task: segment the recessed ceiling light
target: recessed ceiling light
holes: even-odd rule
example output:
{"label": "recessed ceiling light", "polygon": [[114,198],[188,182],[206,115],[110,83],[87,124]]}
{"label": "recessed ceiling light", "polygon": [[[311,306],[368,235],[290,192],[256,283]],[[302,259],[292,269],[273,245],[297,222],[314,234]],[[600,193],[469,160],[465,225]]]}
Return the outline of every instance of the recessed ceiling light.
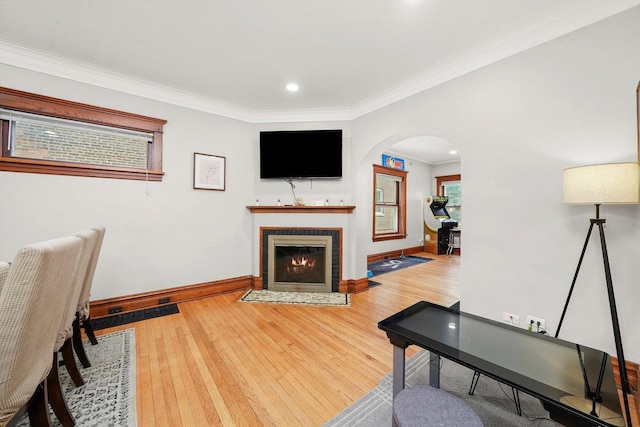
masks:
{"label": "recessed ceiling light", "polygon": [[457,151],[456,150],[452,150],[448,153],[452,155],[458,154],[457,153]]}
{"label": "recessed ceiling light", "polygon": [[298,91],[299,87],[298,84],[294,83],[289,83],[288,85],[287,83],[286,89],[291,92],[295,92]]}

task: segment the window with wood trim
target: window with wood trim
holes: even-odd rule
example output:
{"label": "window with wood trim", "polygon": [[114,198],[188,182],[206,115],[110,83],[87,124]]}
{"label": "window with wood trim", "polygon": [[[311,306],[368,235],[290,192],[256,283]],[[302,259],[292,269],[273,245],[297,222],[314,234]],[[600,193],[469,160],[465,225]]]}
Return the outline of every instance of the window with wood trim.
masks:
{"label": "window with wood trim", "polygon": [[400,239],[406,238],[406,182],[407,172],[377,165],[373,165],[374,174],[373,205],[373,241]]}
{"label": "window with wood trim", "polygon": [[452,219],[454,219],[460,223],[461,221],[461,214],[462,204],[461,199],[462,193],[461,174],[457,174],[455,175],[449,175],[436,177],[437,185],[437,195],[442,196],[447,196],[449,199],[446,206],[447,211]]}
{"label": "window with wood trim", "polygon": [[0,171],[5,171],[157,181],[162,181],[162,137],[165,120],[128,113],[0,87]]}

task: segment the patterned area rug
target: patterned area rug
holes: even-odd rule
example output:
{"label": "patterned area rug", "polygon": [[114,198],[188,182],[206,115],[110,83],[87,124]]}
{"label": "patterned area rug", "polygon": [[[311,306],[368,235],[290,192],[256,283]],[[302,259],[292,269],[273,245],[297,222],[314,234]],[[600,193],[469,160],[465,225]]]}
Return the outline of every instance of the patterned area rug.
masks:
{"label": "patterned area rug", "polygon": [[370,263],[366,267],[372,274],[374,276],[395,271],[433,260],[432,258],[426,258],[414,256],[404,256],[396,258],[387,259]]}
{"label": "patterned area rug", "polygon": [[[539,400],[522,392],[519,393],[523,416],[518,416],[511,392],[511,388],[494,380],[482,375],[473,395],[468,394],[474,371],[443,358],[441,358],[440,388],[453,394],[469,405],[482,421],[484,426],[497,427],[529,426],[542,427],[554,427],[556,423],[549,419],[549,414],[543,407]],[[392,420],[392,373],[388,373],[380,382],[378,386],[326,423],[323,427],[390,427]],[[406,361],[405,383],[408,387],[429,384],[429,351],[422,350]]]}
{"label": "patterned area rug", "polygon": [[[76,426],[119,426],[133,427],[137,426],[136,402],[136,366],[135,335],[133,328],[97,337],[99,344],[94,346],[85,340],[84,346],[92,366],[83,369],[80,363],[76,360],[85,383],[82,387],[75,387],[64,367],[59,368],[61,383],[68,407],[76,421]],[[62,425],[52,412],[51,417],[54,426]],[[19,425],[20,427],[29,426],[29,420],[26,416]]]}
{"label": "patterned area rug", "polygon": [[290,292],[262,290],[250,290],[239,300],[243,302],[275,303],[282,304],[318,305],[321,306],[350,306],[350,295],[336,292]]}

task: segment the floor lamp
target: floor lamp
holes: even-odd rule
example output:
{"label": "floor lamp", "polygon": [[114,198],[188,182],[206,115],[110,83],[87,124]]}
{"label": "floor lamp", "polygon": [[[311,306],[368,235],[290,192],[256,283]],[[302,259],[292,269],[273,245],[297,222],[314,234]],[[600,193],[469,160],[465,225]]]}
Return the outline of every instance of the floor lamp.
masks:
{"label": "floor lamp", "polygon": [[[561,328],[594,226],[598,227],[604,264],[605,275],[617,357],[626,415],[628,426],[632,426],[628,398],[630,391],[620,331],[604,231],[605,218],[600,218],[600,206],[610,204],[636,204],[640,202],[639,163],[611,163],[570,168],[563,171],[563,203],[568,204],[594,204],[596,208],[596,218],[590,220],[590,225],[562,314],[555,335],[557,339]],[[594,404],[598,396],[593,396]]]}

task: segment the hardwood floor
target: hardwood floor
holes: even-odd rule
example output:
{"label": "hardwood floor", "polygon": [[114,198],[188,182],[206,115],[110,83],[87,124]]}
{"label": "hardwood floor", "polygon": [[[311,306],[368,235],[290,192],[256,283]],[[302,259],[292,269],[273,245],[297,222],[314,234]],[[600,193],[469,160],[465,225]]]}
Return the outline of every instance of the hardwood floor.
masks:
{"label": "hardwood floor", "polygon": [[[105,333],[134,327],[136,339],[138,421],[140,426],[320,426],[372,389],[392,369],[392,348],[386,336],[376,325],[379,321],[420,300],[424,300],[448,306],[459,300],[459,274],[460,258],[419,253],[414,255],[435,258],[431,262],[374,277],[381,285],[351,296],[351,307],[321,307],[237,302],[244,292],[237,292],[179,304],[180,314],[153,319],[99,331]],[[418,350],[410,347],[406,354],[412,355]]]}

